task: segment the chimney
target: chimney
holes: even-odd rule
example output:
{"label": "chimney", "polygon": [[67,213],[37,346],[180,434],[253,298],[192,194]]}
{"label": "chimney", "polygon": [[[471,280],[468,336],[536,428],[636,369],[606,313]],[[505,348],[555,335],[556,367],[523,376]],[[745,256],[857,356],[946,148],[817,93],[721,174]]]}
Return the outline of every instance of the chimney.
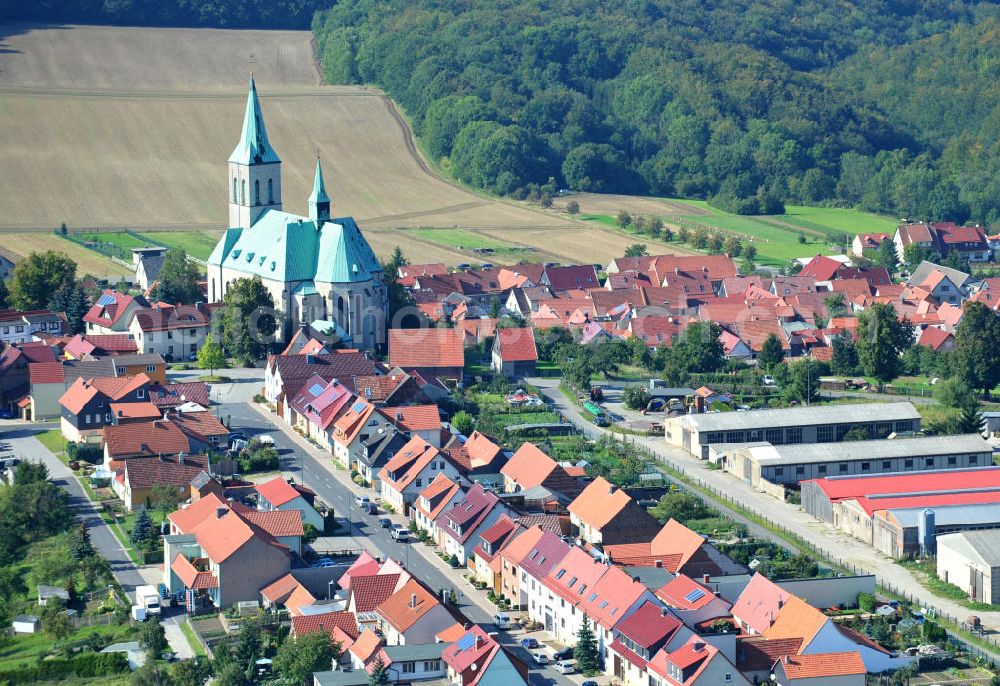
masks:
{"label": "chimney", "polygon": [[654,563],[655,568],[661,568],[663,567],[663,563],[662,559],[656,559]]}
{"label": "chimney", "polygon": [[477,649],[481,647],[483,642],[482,638],[480,635],[476,635],[476,638],[475,645]]}
{"label": "chimney", "polygon": [[123,410],[119,409],[118,412],[118,416],[119,418],[123,417]]}
{"label": "chimney", "polygon": [[616,489],[614,485],[609,485],[608,491],[609,495],[612,494],[614,494]]}
{"label": "chimney", "polygon": [[708,584],[710,580],[710,574],[705,573],[703,576],[702,580],[704,584]]}
{"label": "chimney", "polygon": [[409,607],[414,608],[416,607],[417,601],[417,597],[415,593],[411,594],[411,598],[410,602]]}
{"label": "chimney", "polygon": [[661,608],[661,617],[667,617],[668,615],[668,611],[666,607],[662,607],[664,608]]}

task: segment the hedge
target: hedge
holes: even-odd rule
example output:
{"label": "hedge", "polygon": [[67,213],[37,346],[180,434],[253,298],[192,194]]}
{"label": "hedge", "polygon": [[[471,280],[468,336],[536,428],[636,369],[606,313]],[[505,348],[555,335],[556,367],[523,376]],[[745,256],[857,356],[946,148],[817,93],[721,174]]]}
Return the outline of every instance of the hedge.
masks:
{"label": "hedge", "polygon": [[5,672],[0,672],[0,686],[6,686],[43,681],[63,680],[71,677],[86,678],[124,674],[130,671],[126,653],[97,653],[89,652],[80,654],[68,659],[51,659],[42,661],[35,665]]}
{"label": "hedge", "polygon": [[103,460],[103,448],[97,444],[92,444],[69,442],[67,445],[67,455],[70,460],[78,460],[96,464]]}

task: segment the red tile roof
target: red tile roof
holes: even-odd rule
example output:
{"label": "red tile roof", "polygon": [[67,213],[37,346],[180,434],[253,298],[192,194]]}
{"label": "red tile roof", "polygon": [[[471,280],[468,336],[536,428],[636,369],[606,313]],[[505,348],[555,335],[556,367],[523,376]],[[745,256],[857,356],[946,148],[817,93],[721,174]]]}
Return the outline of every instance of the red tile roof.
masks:
{"label": "red tile roof", "polygon": [[954,341],[954,336],[950,333],[933,326],[927,326],[921,334],[917,342],[920,345],[936,350],[942,348],[949,340]]}
{"label": "red tile roof", "polygon": [[[452,500],[460,490],[460,486],[442,473],[438,473],[430,484],[421,491],[414,504],[415,508],[432,520],[436,519],[440,513]],[[424,507],[424,500],[427,500],[428,507]]]}
{"label": "red tile roof", "polygon": [[597,530],[601,529],[622,512],[632,502],[632,498],[623,490],[614,486],[602,477],[597,477],[568,506],[568,510],[585,524]]}
{"label": "red tile roof", "polygon": [[277,604],[282,604],[301,583],[290,573],[286,573],[262,589],[261,593],[263,597],[272,603]]}
{"label": "red tile roof", "polygon": [[641,543],[606,545],[604,550],[616,564],[627,566],[652,566],[658,563],[672,573],[676,573],[684,567],[706,542],[703,537],[675,520],[670,519],[649,543]]}
{"label": "red tile roof", "polygon": [[101,377],[86,379],[79,377],[74,382],[60,398],[60,404],[73,414],[77,414],[83,410],[87,403],[101,393],[110,400],[117,400],[149,383],[149,378],[145,373],[134,376],[116,377]]}
{"label": "red tile roof", "polygon": [[372,611],[393,594],[395,588],[400,578],[400,574],[378,574],[366,576],[352,576],[350,587],[355,608],[355,612],[368,612]]}
{"label": "red tile roof", "polygon": [[786,591],[769,580],[760,573],[756,573],[752,578],[733,606],[732,611],[733,616],[759,634],[764,633],[776,619],[781,608],[792,596]]}
{"label": "red tile roof", "polygon": [[679,574],[656,591],[656,595],[672,607],[684,610],[695,610],[700,609],[709,604],[715,597],[711,589],[683,574]]}
{"label": "red tile roof", "polygon": [[76,334],[65,346],[65,352],[76,359],[82,359],[89,354],[97,354],[134,353],[138,352],[138,346],[131,334]]}
{"label": "red tile roof", "polygon": [[275,537],[303,536],[304,531],[301,512],[296,510],[259,511],[251,508],[239,507],[239,503],[234,503],[233,507],[238,510],[240,516],[250,524]]}
{"label": "red tile roof", "polygon": [[841,262],[822,255],[815,255],[803,268],[797,276],[813,278],[817,281],[828,281],[834,278],[839,270],[844,266]]}
{"label": "red tile roof", "polygon": [[422,328],[420,329],[390,329],[389,334],[389,365],[405,368],[464,368],[464,333],[455,329]]}
{"label": "red tile roof", "polygon": [[398,428],[408,432],[427,431],[441,428],[440,410],[436,404],[420,405],[394,407],[388,407],[378,408],[379,412]]}
{"label": "red tile roof", "polygon": [[210,442],[212,438],[228,437],[229,431],[213,413],[207,410],[193,412],[171,413],[168,418],[182,430],[186,435]]}
{"label": "red tile roof", "polygon": [[139,418],[152,419],[157,419],[161,418],[161,411],[154,403],[146,401],[146,402],[109,403],[109,408],[113,416],[120,419],[124,418],[133,419]]}
{"label": "red tile roof", "polygon": [[160,421],[137,423],[104,427],[104,440],[107,451],[111,459],[122,459],[128,457],[143,455],[174,455],[191,452],[190,444],[187,437],[174,422]]}
{"label": "red tile roof", "polygon": [[299,497],[300,494],[284,477],[278,476],[264,483],[255,485],[255,489],[261,497],[265,498],[273,507],[277,508]]}
{"label": "red tile roof", "polygon": [[157,485],[170,485],[180,487],[187,486],[197,476],[208,469],[208,460],[206,456],[192,456],[184,458],[183,463],[174,458],[147,457],[125,460],[124,479],[132,491],[150,488]]}
{"label": "red tile roof", "polygon": [[682,622],[669,611],[647,600],[616,627],[617,631],[641,647],[648,649],[667,640],[682,626]]}
{"label": "red tile roof", "polygon": [[324,632],[332,634],[335,628],[339,628],[354,640],[358,637],[358,625],[354,614],[346,611],[336,611],[318,614],[297,616],[291,618],[292,625],[291,630],[292,635],[298,637],[311,633]]}
{"label": "red tile roof", "polygon": [[64,370],[61,363],[57,362],[40,362],[36,363],[29,363],[28,367],[29,371],[29,381],[31,385],[49,383],[63,383],[65,379]]}
{"label": "red tile roof", "polygon": [[797,654],[802,643],[802,638],[767,639],[761,636],[737,636],[736,665],[741,672],[770,670],[777,659],[784,655]]}
{"label": "red tile roof", "polygon": [[138,298],[112,290],[105,290],[100,298],[110,300],[107,305],[96,304],[91,307],[83,318],[84,321],[107,327],[117,323],[133,303],[143,306],[148,304],[144,298]]}
{"label": "red tile roof", "polygon": [[808,654],[801,654],[785,656],[778,661],[789,680],[829,678],[838,676],[857,675],[866,675],[866,669],[860,654],[856,651],[848,652]]}
{"label": "red tile roof", "polygon": [[440,605],[436,597],[417,580],[411,578],[395,593],[378,605],[375,611],[388,623],[400,633],[404,633],[429,611]]}
{"label": "red tile roof", "polygon": [[256,537],[287,552],[285,547],[277,543],[272,536],[258,527],[252,525],[230,504],[212,493],[169,515],[170,521],[181,533],[194,535],[199,545],[208,557],[215,563],[222,563],[251,540]]}
{"label": "red tile roof", "polygon": [[421,436],[415,436],[389,460],[380,472],[379,476],[387,485],[400,491],[406,488],[422,471],[430,462],[438,457],[441,453],[435,447],[429,444]]}
{"label": "red tile roof", "polygon": [[184,383],[174,383],[151,386],[148,390],[150,400],[159,407],[172,407],[188,402],[192,402],[207,408],[211,403],[209,396],[209,386],[203,382],[188,382]]}
{"label": "red tile roof", "polygon": [[498,343],[501,360],[505,362],[514,362],[537,361],[538,357],[532,328],[502,328],[497,330],[496,337]]}
{"label": "red tile roof", "polygon": [[593,265],[574,265],[562,267],[551,267],[545,268],[542,280],[555,291],[596,288],[601,286]]}
{"label": "red tile roof", "polygon": [[351,577],[374,575],[378,573],[381,565],[370,553],[364,550],[340,578],[337,584],[343,589],[350,589]]}
{"label": "red tile roof", "polygon": [[1000,467],[991,466],[979,468],[914,473],[888,474],[877,476],[831,477],[803,482],[815,485],[833,502],[869,495],[878,495],[887,496],[895,494],[932,495],[944,492],[962,492],[974,489],[981,490],[1000,489]]}
{"label": "red tile roof", "polygon": [[186,588],[200,590],[218,587],[219,583],[217,578],[209,571],[198,571],[197,569],[184,554],[178,552],[171,564],[171,569],[179,578]]}
{"label": "red tile roof", "polygon": [[144,332],[184,329],[200,327],[206,328],[210,326],[212,310],[222,306],[221,304],[196,306],[192,305],[179,305],[137,309],[134,314],[134,321],[138,323],[139,328]]}

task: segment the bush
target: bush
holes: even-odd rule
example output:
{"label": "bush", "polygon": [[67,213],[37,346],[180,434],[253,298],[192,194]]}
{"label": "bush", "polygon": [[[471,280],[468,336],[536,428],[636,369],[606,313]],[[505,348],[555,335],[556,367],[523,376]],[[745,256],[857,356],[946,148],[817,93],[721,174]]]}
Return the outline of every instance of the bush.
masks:
{"label": "bush", "polygon": [[71,658],[44,660],[35,665],[14,670],[0,672],[0,683],[10,685],[43,681],[63,680],[72,677],[79,679],[125,674],[130,671],[126,655],[122,653],[88,653],[79,654]]}
{"label": "bush", "polygon": [[92,464],[96,464],[103,461],[103,450],[101,446],[97,444],[91,444],[68,442],[66,449],[68,460],[76,460],[88,462]]}
{"label": "bush", "polygon": [[870,613],[876,609],[876,599],[874,595],[866,593],[859,593],[857,598],[858,606],[863,612]]}
{"label": "bush", "polygon": [[622,400],[626,406],[633,410],[640,410],[645,409],[649,402],[650,396],[647,390],[641,386],[632,386],[625,389],[622,394]]}

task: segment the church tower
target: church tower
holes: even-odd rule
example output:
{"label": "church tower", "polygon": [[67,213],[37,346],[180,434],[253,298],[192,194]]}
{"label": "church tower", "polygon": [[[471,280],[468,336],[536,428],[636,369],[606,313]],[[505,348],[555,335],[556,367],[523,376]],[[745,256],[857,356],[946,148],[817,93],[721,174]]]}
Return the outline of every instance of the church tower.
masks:
{"label": "church tower", "polygon": [[243,125],[240,139],[228,160],[229,227],[249,229],[267,209],[281,210],[281,161],[269,142],[254,81],[252,74]]}
{"label": "church tower", "polygon": [[314,221],[319,223],[330,220],[330,199],[326,192],[322,169],[319,158],[317,156],[313,189],[308,199],[309,218]]}

